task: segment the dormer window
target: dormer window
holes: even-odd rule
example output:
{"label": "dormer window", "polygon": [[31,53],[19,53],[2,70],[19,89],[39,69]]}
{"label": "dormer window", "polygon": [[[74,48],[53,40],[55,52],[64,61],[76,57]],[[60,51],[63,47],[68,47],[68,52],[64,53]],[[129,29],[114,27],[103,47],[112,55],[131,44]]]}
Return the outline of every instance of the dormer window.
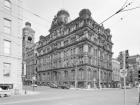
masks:
{"label": "dormer window", "polygon": [[4,1],[4,5],[7,9],[11,9],[12,5],[11,7],[11,1],[10,0],[6,0]]}

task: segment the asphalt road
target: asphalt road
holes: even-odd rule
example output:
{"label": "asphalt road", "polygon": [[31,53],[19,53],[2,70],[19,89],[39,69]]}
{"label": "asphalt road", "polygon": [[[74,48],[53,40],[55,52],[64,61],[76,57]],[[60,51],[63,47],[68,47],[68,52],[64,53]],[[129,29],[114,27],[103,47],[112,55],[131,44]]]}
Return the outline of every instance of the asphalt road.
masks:
{"label": "asphalt road", "polygon": [[[0,105],[124,105],[124,94],[123,89],[108,89],[96,90],[98,89],[92,90],[77,90],[69,89],[71,90],[59,89],[44,88],[37,87],[39,88],[35,89],[35,93],[36,92],[38,93],[36,94],[21,96],[17,96],[2,98],[0,98]],[[127,89],[126,94],[126,105],[137,105],[138,99],[138,93],[137,88],[133,88],[135,89]]]}

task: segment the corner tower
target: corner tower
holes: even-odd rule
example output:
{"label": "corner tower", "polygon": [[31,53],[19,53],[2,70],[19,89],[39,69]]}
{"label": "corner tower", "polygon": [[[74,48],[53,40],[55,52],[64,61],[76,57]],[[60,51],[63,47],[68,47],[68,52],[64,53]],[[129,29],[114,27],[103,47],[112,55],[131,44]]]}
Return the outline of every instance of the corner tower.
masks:
{"label": "corner tower", "polygon": [[31,48],[34,44],[34,40],[35,32],[31,27],[31,23],[27,22],[26,21],[25,26],[22,31],[23,38],[22,41],[22,48],[23,56],[23,60],[26,60],[26,51]]}

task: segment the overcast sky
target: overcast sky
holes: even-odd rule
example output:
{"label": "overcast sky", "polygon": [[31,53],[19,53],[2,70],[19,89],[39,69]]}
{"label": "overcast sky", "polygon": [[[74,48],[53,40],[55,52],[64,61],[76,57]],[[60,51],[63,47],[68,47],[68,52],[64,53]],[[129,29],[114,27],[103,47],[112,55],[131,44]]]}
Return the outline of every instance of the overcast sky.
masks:
{"label": "overcast sky", "polygon": [[[39,35],[47,35],[49,34],[48,30],[50,29],[50,26],[54,16],[55,16],[60,9],[64,9],[68,11],[70,15],[70,20],[72,20],[79,16],[79,11],[84,8],[88,8],[91,11],[93,19],[99,23],[100,23],[107,18],[117,11],[124,4],[126,0],[23,0],[23,8],[25,8],[42,17],[43,18],[40,18],[24,10],[23,15],[24,21],[28,21],[32,23],[32,28],[36,31],[35,38],[36,43],[39,39]],[[118,14],[110,19],[104,23],[104,27],[106,28],[110,28],[111,30],[112,38],[112,42],[114,43],[113,47],[113,51],[114,53],[113,57],[117,57],[120,51],[122,51],[128,49],[130,55],[139,54],[140,54],[140,8],[133,10],[129,11]],[[134,2],[127,9],[135,7],[140,6],[140,0],[127,0],[127,3],[132,2]]]}

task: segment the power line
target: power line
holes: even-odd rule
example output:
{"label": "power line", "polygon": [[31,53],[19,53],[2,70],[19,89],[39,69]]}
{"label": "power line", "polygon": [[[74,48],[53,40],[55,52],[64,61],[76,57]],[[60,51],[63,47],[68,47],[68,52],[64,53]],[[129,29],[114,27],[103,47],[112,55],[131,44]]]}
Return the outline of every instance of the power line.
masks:
{"label": "power line", "polygon": [[[47,26],[48,25],[44,25],[40,23],[38,23],[35,21],[32,20],[34,19],[29,19],[28,17],[22,16],[21,17],[23,18],[19,18],[20,16],[18,17],[19,16],[15,16],[11,14],[9,15],[13,17],[14,17],[14,18],[22,20],[22,21],[29,20],[35,24],[38,24],[36,25],[40,24],[42,26],[40,27],[46,28]],[[0,10],[0,12],[6,14],[10,14],[8,12],[4,12],[3,10]]]}
{"label": "power line", "polygon": [[140,7],[135,7],[130,9],[126,9],[125,11],[125,7],[126,8],[132,4],[134,2],[131,2],[127,3],[128,0],[125,1],[125,2],[119,10],[109,17],[100,23],[100,26],[102,24],[117,14],[121,12],[127,11],[135,9],[140,8]]}
{"label": "power line", "polygon": [[133,8],[124,10],[121,12],[124,12],[136,9],[140,8],[140,7],[135,7]]}
{"label": "power line", "polygon": [[29,10],[22,7],[21,6],[22,9],[31,14],[35,16],[36,17],[41,18],[39,19],[46,21],[47,22],[49,21],[45,18]]}
{"label": "power line", "polygon": [[[34,16],[37,17],[46,22],[48,22],[46,19],[35,13],[31,12],[31,11],[20,6],[18,4],[12,3],[13,4],[20,8],[28,13],[29,13]],[[20,18],[11,14],[9,15],[15,18],[19,19],[23,21],[27,20],[34,21],[32,22],[38,24],[36,25],[40,24],[42,26],[40,27],[46,28],[47,26],[48,25],[43,25],[39,23],[36,23],[38,22],[31,20],[33,19],[29,19],[29,17],[26,17],[22,15],[21,17],[23,18]],[[3,10],[0,10],[0,12],[7,14],[10,14],[8,12],[4,12]],[[1,0],[0,2],[3,4],[3,2]],[[12,11],[12,10],[11,9],[11,11]]]}
{"label": "power line", "polygon": [[[22,10],[27,12],[41,19],[42,20],[46,21],[47,22],[49,21],[45,18],[41,16],[36,13],[32,12],[31,10],[27,9],[26,8],[19,5],[15,3],[11,3],[18,7],[22,9]],[[1,4],[3,4],[2,0],[1,2],[0,0]]]}
{"label": "power line", "polygon": [[122,6],[121,8],[123,8],[126,4],[128,0],[126,0]]}
{"label": "power line", "polygon": [[[38,25],[40,24],[41,26],[43,28],[47,28],[47,25],[42,25],[44,24],[39,23],[36,22],[38,21],[33,21],[33,19],[30,19],[26,17],[22,17],[26,20],[23,21],[28,20],[32,22],[34,22],[32,23]],[[39,27],[40,27],[40,26],[39,26]]]}

